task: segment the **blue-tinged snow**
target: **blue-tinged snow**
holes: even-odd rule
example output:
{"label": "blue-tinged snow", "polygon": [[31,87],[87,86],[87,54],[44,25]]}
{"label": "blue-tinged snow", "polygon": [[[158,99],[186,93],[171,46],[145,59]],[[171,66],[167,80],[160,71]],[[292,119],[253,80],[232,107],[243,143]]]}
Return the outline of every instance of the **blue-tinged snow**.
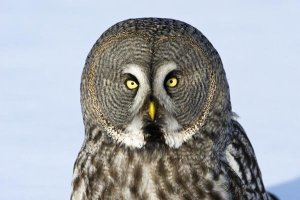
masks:
{"label": "blue-tinged snow", "polygon": [[239,120],[245,129],[254,147],[261,169],[266,187],[283,199],[288,200],[300,200],[300,159],[299,155],[300,135],[299,131],[300,127],[300,67],[299,63],[300,47],[300,1],[295,1],[209,1],[197,1],[161,0],[143,1],[139,0],[123,1],[110,0],[105,2],[76,0],[20,1],[1,0],[0,5],[0,200],[45,200],[68,199],[70,195],[72,170],[75,159],[83,141],[84,131],[79,100],[80,96],[79,89],[81,72],[88,52],[101,33],[116,22],[129,18],[150,16],[174,18],[187,22],[201,30],[213,44],[221,56],[230,85],[233,109],[240,116]]}

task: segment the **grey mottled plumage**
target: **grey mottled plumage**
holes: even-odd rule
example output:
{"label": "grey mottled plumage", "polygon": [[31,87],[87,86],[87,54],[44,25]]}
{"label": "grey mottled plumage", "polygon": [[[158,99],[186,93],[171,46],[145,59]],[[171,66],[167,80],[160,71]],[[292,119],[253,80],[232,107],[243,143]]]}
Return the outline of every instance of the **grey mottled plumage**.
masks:
{"label": "grey mottled plumage", "polygon": [[82,77],[81,90],[81,100],[85,129],[85,140],[74,166],[72,200],[125,199],[179,199],[221,199],[260,199],[264,200],[271,199],[265,191],[260,172],[252,147],[242,127],[233,118],[227,81],[220,57],[209,41],[195,28],[185,23],[176,20],[152,18],[126,20],[111,27],[100,37],[88,55]]}

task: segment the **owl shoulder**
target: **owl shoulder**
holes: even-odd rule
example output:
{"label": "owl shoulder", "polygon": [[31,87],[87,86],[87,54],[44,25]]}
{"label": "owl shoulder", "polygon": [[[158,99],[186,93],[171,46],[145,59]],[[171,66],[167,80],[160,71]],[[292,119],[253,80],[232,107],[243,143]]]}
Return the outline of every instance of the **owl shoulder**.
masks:
{"label": "owl shoulder", "polygon": [[232,172],[239,178],[240,182],[245,190],[247,198],[262,199],[268,199],[262,180],[261,175],[260,169],[259,169],[254,150],[242,126],[236,121],[232,119],[232,130],[230,142],[227,146],[225,151],[226,163]]}

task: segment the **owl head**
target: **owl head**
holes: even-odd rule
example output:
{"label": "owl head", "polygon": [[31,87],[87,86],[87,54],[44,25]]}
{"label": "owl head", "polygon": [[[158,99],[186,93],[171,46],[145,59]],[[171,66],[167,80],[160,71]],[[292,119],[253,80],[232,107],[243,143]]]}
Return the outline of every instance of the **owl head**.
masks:
{"label": "owl head", "polygon": [[[97,41],[88,55],[82,77],[81,90],[81,100],[84,122],[86,127],[96,126],[109,139],[119,145],[123,145],[130,148],[140,148],[166,146],[172,148],[178,148],[186,142],[201,137],[205,134],[217,134],[231,120],[231,110],[228,85],[220,57],[212,45],[200,31],[188,24],[176,20],[153,18],[142,18],[140,19],[131,19],[117,23],[106,31]],[[86,137],[95,137],[93,133],[87,133]]]}

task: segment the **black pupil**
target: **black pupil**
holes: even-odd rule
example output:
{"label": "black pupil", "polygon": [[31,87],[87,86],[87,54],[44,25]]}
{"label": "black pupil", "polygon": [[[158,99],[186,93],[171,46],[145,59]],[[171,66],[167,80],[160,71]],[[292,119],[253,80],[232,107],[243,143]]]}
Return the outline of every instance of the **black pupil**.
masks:
{"label": "black pupil", "polygon": [[134,82],[132,80],[131,85],[134,85]]}
{"label": "black pupil", "polygon": [[173,82],[173,80],[170,80],[171,85]]}

